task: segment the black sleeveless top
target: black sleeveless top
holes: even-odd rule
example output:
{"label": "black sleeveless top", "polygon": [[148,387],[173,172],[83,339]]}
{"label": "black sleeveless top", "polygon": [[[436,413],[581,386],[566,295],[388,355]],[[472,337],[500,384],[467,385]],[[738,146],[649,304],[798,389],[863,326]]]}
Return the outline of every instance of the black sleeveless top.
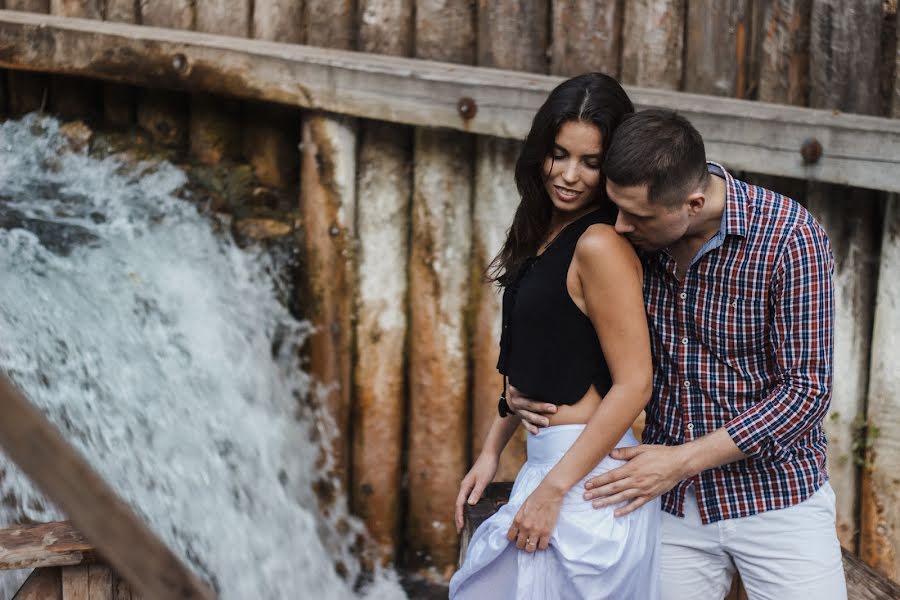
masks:
{"label": "black sleeveless top", "polygon": [[598,223],[614,224],[616,214],[600,208],[581,217],[566,226],[541,254],[527,259],[503,293],[502,328],[498,369],[526,397],[559,405],[571,405],[582,399],[592,383],[601,395],[606,395],[611,386],[611,377],[593,324],[571,299],[566,286],[567,273],[579,238],[589,226]]}

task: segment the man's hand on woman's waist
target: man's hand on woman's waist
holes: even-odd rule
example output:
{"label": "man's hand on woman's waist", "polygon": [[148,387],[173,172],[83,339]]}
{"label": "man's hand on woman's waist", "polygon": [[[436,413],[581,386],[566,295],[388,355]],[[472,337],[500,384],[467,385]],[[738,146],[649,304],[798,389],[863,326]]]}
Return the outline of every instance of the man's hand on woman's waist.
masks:
{"label": "man's hand on woman's waist", "polygon": [[550,423],[548,415],[556,414],[557,410],[557,406],[549,403],[530,399],[520,393],[518,389],[510,384],[507,394],[507,402],[511,411],[515,414],[520,417],[525,428],[532,434],[537,434],[540,427],[547,427]]}

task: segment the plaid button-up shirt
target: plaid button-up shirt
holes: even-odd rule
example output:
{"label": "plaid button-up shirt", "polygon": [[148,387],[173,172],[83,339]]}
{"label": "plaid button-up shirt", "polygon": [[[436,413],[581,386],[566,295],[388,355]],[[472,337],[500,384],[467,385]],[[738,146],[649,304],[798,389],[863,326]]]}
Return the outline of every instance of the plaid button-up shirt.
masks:
{"label": "plaid button-up shirt", "polygon": [[665,251],[643,254],[645,295],[655,368],[653,397],[647,409],[644,443],[678,445],[725,427],[734,442],[750,458],[703,472],[676,486],[662,498],[663,510],[682,517],[686,487],[693,485],[704,524],[790,506],[807,498],[825,482],[826,441],[822,424],[831,395],[833,340],[833,256],[824,230],[802,206],[779,194],[735,179],[718,164],[709,163],[711,175],[725,177],[727,196],[720,231],[698,251],[681,282],[676,277],[676,261]]}

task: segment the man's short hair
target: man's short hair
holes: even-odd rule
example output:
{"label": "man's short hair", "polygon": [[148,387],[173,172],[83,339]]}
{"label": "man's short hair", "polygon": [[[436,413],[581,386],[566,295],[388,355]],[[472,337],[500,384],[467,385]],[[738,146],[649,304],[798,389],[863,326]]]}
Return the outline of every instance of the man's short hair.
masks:
{"label": "man's short hair", "polygon": [[647,185],[650,203],[672,207],[685,200],[688,195],[697,189],[704,190],[709,178],[703,141],[699,133],[687,119],[670,110],[645,110],[628,116],[614,131],[611,143],[605,154],[603,171],[606,178],[617,185],[626,186]]}

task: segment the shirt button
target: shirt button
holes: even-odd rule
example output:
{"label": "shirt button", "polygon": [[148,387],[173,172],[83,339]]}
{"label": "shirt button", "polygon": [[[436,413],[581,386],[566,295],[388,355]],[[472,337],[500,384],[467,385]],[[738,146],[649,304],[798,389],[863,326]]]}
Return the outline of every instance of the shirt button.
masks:
{"label": "shirt button", "polygon": [[690,381],[687,380],[683,382],[685,387],[689,388],[691,385]]}
{"label": "shirt button", "polygon": [[687,425],[687,429],[690,431],[692,431],[694,427],[693,423],[688,423]]}
{"label": "shirt button", "polygon": [[684,337],[686,338],[682,338],[682,341],[681,339],[683,345],[687,345],[688,343],[688,338]]}
{"label": "shirt button", "polygon": [[681,299],[686,299],[687,294],[683,292],[679,294]]}

